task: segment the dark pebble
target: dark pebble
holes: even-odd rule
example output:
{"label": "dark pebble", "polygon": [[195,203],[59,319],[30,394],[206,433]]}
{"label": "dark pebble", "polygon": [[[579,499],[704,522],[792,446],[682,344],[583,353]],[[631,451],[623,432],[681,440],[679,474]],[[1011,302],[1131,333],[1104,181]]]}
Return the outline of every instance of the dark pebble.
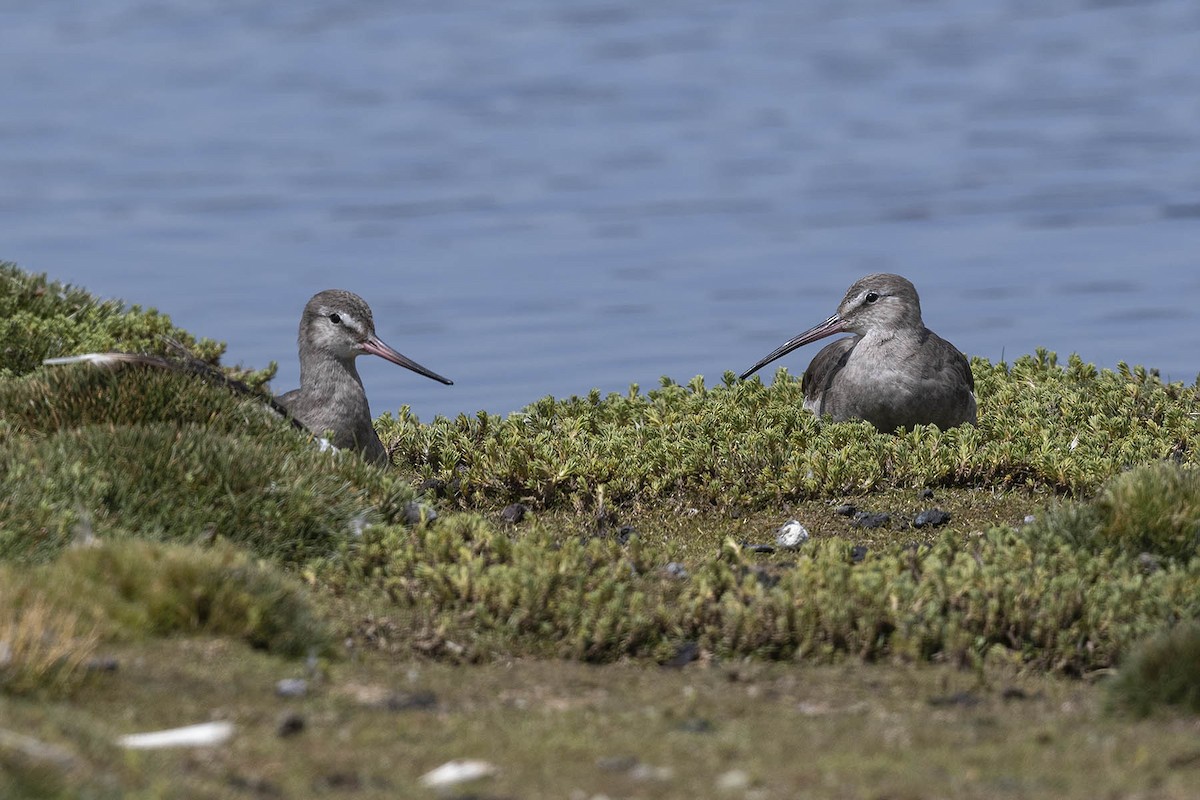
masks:
{"label": "dark pebble", "polygon": [[417,525],[422,523],[431,524],[435,522],[438,516],[435,510],[430,506],[415,501],[411,501],[405,505],[403,515],[403,520],[406,525]]}
{"label": "dark pebble", "polygon": [[865,560],[868,551],[868,547],[864,545],[855,545],[851,551],[851,557],[852,563],[860,563]]}
{"label": "dark pebble", "polygon": [[319,778],[316,782],[318,786],[322,785],[326,788],[333,790],[352,792],[361,790],[363,787],[363,781],[358,775],[350,772],[334,772]]}
{"label": "dark pebble", "polygon": [[280,787],[265,778],[255,776],[249,777],[238,775],[234,775],[228,778],[228,786],[240,792],[247,792],[262,797],[282,797],[283,793]]}
{"label": "dark pebble", "polygon": [[596,764],[597,768],[605,771],[614,772],[628,772],[634,769],[640,763],[636,757],[628,755],[619,755],[598,758]]}
{"label": "dark pebble", "polygon": [[768,544],[753,544],[746,542],[741,543],[743,549],[753,553],[760,553],[769,554],[775,552],[775,547]]}
{"label": "dark pebble", "polygon": [[437,496],[443,496],[446,486],[446,482],[436,478],[430,478],[421,482],[417,487],[420,492],[425,493],[431,493]]}
{"label": "dark pebble", "polygon": [[869,529],[878,528],[888,524],[891,519],[890,514],[885,512],[871,513],[867,513],[863,512],[856,515],[852,522],[852,526],[858,528],[867,528]]}
{"label": "dark pebble", "polygon": [[303,731],[305,727],[305,721],[303,716],[298,713],[293,711],[283,713],[277,726],[277,732],[278,736],[286,738],[297,734]]}
{"label": "dark pebble", "polygon": [[857,511],[856,505],[848,504],[843,504],[834,508],[834,513],[837,515],[850,517],[854,515]]}
{"label": "dark pebble", "polygon": [[752,566],[741,574],[752,574],[761,586],[768,589],[773,588],[780,582],[781,576],[778,572],[774,571],[763,566]]}
{"label": "dark pebble", "polygon": [[503,509],[500,514],[501,519],[506,523],[515,525],[523,521],[528,510],[527,506],[520,503],[516,503],[508,506]]}
{"label": "dark pebble", "polygon": [[972,692],[964,691],[940,696],[931,697],[927,700],[930,706],[939,707],[948,707],[952,706],[963,707],[971,707],[977,705],[981,702],[980,698]]}
{"label": "dark pebble", "polygon": [[405,692],[399,692],[389,695],[382,704],[386,710],[397,712],[415,710],[431,710],[437,707],[437,696],[433,691],[422,690],[409,693]]}
{"label": "dark pebble", "polygon": [[678,729],[683,732],[688,733],[704,734],[714,732],[715,726],[713,722],[705,718],[695,717],[691,717],[684,720],[679,724]]}
{"label": "dark pebble", "polygon": [[635,535],[636,531],[634,527],[626,525],[621,527],[617,530],[616,537],[617,541],[622,545],[626,544],[631,536]]}
{"label": "dark pebble", "polygon": [[948,523],[951,518],[951,514],[940,509],[935,508],[923,511],[918,514],[913,521],[913,525],[918,528],[929,526],[935,527]]}
{"label": "dark pebble", "polygon": [[928,488],[924,488],[920,493],[920,497],[923,499],[933,499],[934,495],[933,489]]}
{"label": "dark pebble", "polygon": [[662,664],[663,667],[680,668],[698,659],[700,654],[700,648],[697,642],[693,641],[687,641],[680,645],[672,658]]}
{"label": "dark pebble", "polygon": [[680,580],[685,580],[689,577],[689,573],[683,564],[678,562],[670,562],[665,566],[664,570],[669,577]]}

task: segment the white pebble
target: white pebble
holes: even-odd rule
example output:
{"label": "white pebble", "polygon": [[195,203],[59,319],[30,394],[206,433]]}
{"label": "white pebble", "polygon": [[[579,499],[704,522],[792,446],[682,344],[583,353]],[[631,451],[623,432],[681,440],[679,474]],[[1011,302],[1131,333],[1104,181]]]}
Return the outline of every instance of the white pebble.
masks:
{"label": "white pebble", "polygon": [[422,785],[431,788],[443,788],[494,776],[498,771],[496,767],[488,762],[480,760],[464,759],[456,759],[445,763],[421,776],[420,781]]}
{"label": "white pebble", "polygon": [[118,744],[128,749],[154,749],[172,747],[196,747],[220,744],[232,736],[234,729],[232,722],[218,721],[159,731],[126,735],[118,738]]}
{"label": "white pebble", "polygon": [[734,791],[743,790],[749,787],[750,783],[750,776],[744,771],[739,769],[736,769],[725,772],[718,776],[716,783],[716,789],[723,791]]}
{"label": "white pebble", "polygon": [[787,549],[795,549],[810,538],[810,535],[806,528],[797,520],[794,519],[787,522],[777,530],[776,543],[780,548]]}

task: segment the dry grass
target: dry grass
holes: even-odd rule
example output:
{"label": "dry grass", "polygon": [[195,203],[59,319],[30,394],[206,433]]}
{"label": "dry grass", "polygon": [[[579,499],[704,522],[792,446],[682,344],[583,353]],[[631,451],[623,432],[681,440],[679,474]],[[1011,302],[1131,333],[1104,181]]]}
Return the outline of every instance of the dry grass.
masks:
{"label": "dry grass", "polygon": [[8,575],[0,588],[0,691],[17,694],[37,691],[62,692],[75,688],[82,679],[86,662],[94,656],[100,637],[95,628],[82,622],[77,614],[65,610],[34,591],[21,591]]}

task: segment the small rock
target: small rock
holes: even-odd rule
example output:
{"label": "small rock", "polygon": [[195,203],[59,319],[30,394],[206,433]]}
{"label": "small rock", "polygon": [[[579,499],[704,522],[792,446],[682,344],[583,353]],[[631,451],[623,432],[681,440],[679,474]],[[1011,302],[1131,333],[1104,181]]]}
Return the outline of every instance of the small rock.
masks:
{"label": "small rock", "polygon": [[620,755],[597,758],[596,765],[601,770],[612,772],[628,772],[635,768],[639,763],[636,757],[628,755]]}
{"label": "small rock", "polygon": [[[98,656],[88,660],[84,666],[85,670],[89,672],[114,673],[118,671],[119,667],[119,662],[115,657],[109,656]],[[4,658],[0,655],[0,664],[4,663]]]}
{"label": "small rock", "polygon": [[626,526],[622,526],[617,530],[616,537],[617,541],[622,545],[627,544],[630,537],[636,534],[636,530],[633,526],[627,525]]}
{"label": "small rock", "polygon": [[750,785],[750,775],[741,769],[734,769],[721,774],[717,777],[716,784],[716,788],[720,791],[738,791],[747,789]]}
{"label": "small rock", "polygon": [[923,499],[933,499],[934,495],[933,489],[928,488],[924,488],[920,493],[920,497]]}
{"label": "small rock", "polygon": [[445,763],[421,776],[419,780],[424,787],[437,789],[449,787],[494,776],[498,771],[494,765],[486,761],[470,759],[456,759]]}
{"label": "small rock", "polygon": [[1034,523],[1037,519],[1035,515],[1030,514],[1025,516],[1023,520],[1024,524],[1028,525]]}
{"label": "small rock", "polygon": [[951,706],[966,707],[971,707],[979,704],[981,701],[980,697],[974,693],[969,691],[962,691],[946,695],[930,697],[928,700],[929,705],[935,707],[947,707]]}
{"label": "small rock", "polygon": [[857,512],[856,506],[849,504],[843,504],[834,508],[835,515],[851,517]]}
{"label": "small rock", "polygon": [[520,503],[514,503],[504,508],[500,514],[501,519],[506,523],[514,525],[520,523],[524,518],[528,511],[528,507]]}
{"label": "small rock", "polygon": [[306,696],[308,683],[305,679],[294,678],[278,680],[275,686],[275,691],[278,696],[292,698]]}
{"label": "small rock", "polygon": [[865,528],[869,529],[878,528],[888,524],[891,518],[889,513],[884,512],[872,513],[860,512],[855,515],[851,526],[858,528]]}
{"label": "small rock", "polygon": [[667,661],[663,663],[663,667],[677,668],[681,668],[687,664],[698,659],[700,654],[700,648],[697,642],[693,641],[688,641],[680,644],[673,657]]}
{"label": "small rock", "polygon": [[154,749],[174,747],[209,747],[225,742],[234,734],[234,725],[227,721],[215,721],[159,731],[125,735],[118,738],[117,742],[119,746],[129,749]]}
{"label": "small rock", "polygon": [[777,550],[774,546],[766,544],[753,544],[746,542],[742,542],[741,544],[743,548],[753,553],[763,553],[768,554],[773,553]]}
{"label": "small rock", "polygon": [[397,692],[388,695],[380,705],[384,709],[395,712],[415,710],[430,710],[437,707],[437,697],[434,692],[426,690],[420,690],[413,692]]}
{"label": "small rock", "polygon": [[[754,566],[746,570],[742,574],[752,574],[759,583],[759,584],[768,589],[772,588],[778,584],[781,576],[778,570],[771,570],[764,566]],[[786,565],[780,564],[776,567],[782,567]],[[793,563],[788,566],[794,566]]]}
{"label": "small rock", "polygon": [[446,482],[436,478],[430,478],[421,482],[417,487],[421,493],[431,493],[437,496],[442,496],[446,487]]}
{"label": "small rock", "polygon": [[913,525],[918,528],[928,526],[935,527],[940,526],[949,522],[951,518],[951,514],[942,510],[937,508],[933,508],[920,512],[914,519]]}
{"label": "small rock", "polygon": [[664,782],[672,779],[674,775],[672,767],[663,766],[661,767],[643,763],[637,763],[628,773],[629,777],[636,781],[660,781]]}
{"label": "small rock", "polygon": [[865,560],[868,551],[868,547],[864,545],[855,545],[851,551],[851,559],[852,563],[860,563]]}
{"label": "small rock", "polygon": [[788,521],[776,531],[776,544],[783,549],[796,549],[810,538],[809,531],[797,520],[793,519]]}
{"label": "small rock", "polygon": [[289,711],[282,715],[277,726],[277,735],[282,738],[293,736],[303,731],[305,727],[305,720],[303,716],[297,712]]}
{"label": "small rock", "polygon": [[677,728],[681,731],[687,733],[704,734],[714,732],[715,726],[713,722],[705,718],[697,717],[689,717],[681,722]]}
{"label": "small rock", "polygon": [[424,523],[428,525],[432,524],[437,520],[438,516],[435,510],[430,506],[415,501],[411,501],[404,506],[403,519],[404,523],[408,525],[413,526]]}
{"label": "small rock", "polygon": [[683,564],[678,562],[669,562],[664,568],[665,573],[670,577],[679,580],[685,580],[689,577],[689,573]]}

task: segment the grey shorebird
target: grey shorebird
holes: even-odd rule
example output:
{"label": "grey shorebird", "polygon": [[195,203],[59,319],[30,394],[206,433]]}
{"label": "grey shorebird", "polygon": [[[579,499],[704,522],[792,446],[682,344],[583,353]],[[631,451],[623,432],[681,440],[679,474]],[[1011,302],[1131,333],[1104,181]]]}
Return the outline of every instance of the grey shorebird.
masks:
{"label": "grey shorebird", "polygon": [[408,358],[381,340],[376,334],[371,309],[361,297],[346,290],[330,289],[315,294],[306,304],[299,327],[300,387],[279,396],[276,401],[316,436],[330,431],[334,447],[359,450],[366,460],[379,464],[388,464],[388,455],[374,429],[366,393],[354,362],[359,355],[372,354],[447,385],[453,382]]}
{"label": "grey shorebird", "polygon": [[884,433],[930,423],[944,429],[978,420],[973,378],[968,360],[957,348],[925,327],[922,320],[919,297],[912,283],[898,274],[875,273],[861,278],[850,287],[835,313],[824,322],[788,340],[740,376],[743,380],[773,361],[806,344],[837,333],[855,334],[826,345],[811,361],[801,381],[805,407],[819,415],[831,415],[835,422],[862,418]]}
{"label": "grey shorebird", "polygon": [[[330,289],[315,294],[305,306],[299,328],[300,387],[274,398],[264,398],[272,408],[290,417],[293,424],[319,436],[332,433],[330,443],[337,448],[356,450],[368,461],[381,465],[388,464],[388,454],[374,429],[366,393],[354,362],[359,355],[372,354],[447,385],[453,382],[408,358],[381,340],[376,333],[371,309],[362,298],[348,290]],[[185,353],[181,361],[152,355],[116,352],[100,353],[45,359],[43,364],[54,365],[86,362],[101,366],[135,363],[194,374],[226,386],[237,392],[259,396],[245,384],[229,377],[218,369],[189,355],[177,342],[175,347]]]}

